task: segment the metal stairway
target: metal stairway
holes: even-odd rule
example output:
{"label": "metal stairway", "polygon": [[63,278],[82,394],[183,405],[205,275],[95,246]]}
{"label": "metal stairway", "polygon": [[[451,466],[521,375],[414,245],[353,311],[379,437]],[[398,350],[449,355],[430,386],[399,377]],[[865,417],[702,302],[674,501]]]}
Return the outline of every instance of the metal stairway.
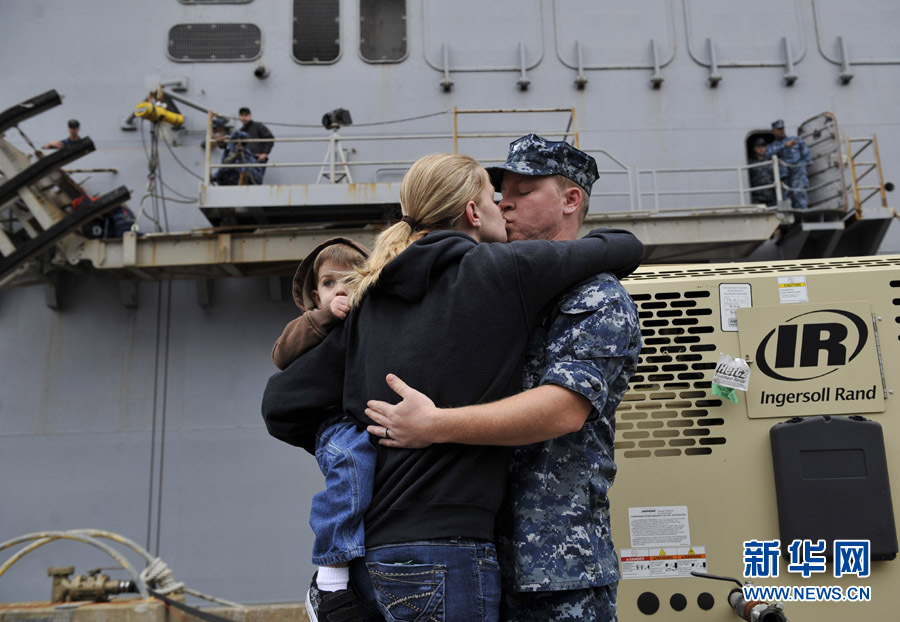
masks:
{"label": "metal stairway", "polygon": [[87,204],[80,210],[71,209],[74,200],[86,194],[59,168],[95,150],[94,144],[88,137],[67,145],[51,154],[42,155],[35,162],[2,138],[4,132],[33,116],[60,104],[62,100],[56,91],[49,91],[0,113],[0,228],[0,287],[28,284],[35,282],[52,283],[49,266],[49,258],[43,256],[60,240],[71,235],[87,223],[101,216],[120,205],[129,198],[130,192],[124,187],[118,188]]}
{"label": "metal stairway", "polygon": [[[886,193],[892,186],[884,183],[877,151],[877,137],[853,138],[840,136],[837,120],[832,113],[823,113],[810,118],[799,126],[798,134],[807,144],[814,159],[807,168],[809,183],[809,210],[793,211],[794,221],[790,226],[781,227],[777,236],[776,253],[766,258],[782,259],[872,255],[876,253],[890,225],[895,212],[888,206]],[[860,185],[861,180],[876,170],[879,182],[875,185]],[[871,161],[860,161],[858,157],[864,153]],[[881,205],[869,200],[880,195]],[[763,259],[761,255],[750,259]]]}

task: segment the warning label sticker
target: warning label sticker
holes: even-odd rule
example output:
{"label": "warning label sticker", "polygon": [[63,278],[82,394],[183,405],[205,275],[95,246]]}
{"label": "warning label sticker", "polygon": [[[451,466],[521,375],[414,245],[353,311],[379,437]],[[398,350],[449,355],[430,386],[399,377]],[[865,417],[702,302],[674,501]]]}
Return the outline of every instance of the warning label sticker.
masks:
{"label": "warning label sticker", "polygon": [[692,571],[707,572],[707,563],[705,546],[691,546],[687,547],[661,548],[640,548],[620,549],[621,579],[674,578],[689,577]]}
{"label": "warning label sticker", "polygon": [[660,548],[682,546],[687,546],[691,544],[687,506],[655,506],[651,507],[633,507],[629,508],[630,543],[633,548]]}
{"label": "warning label sticker", "polygon": [[791,276],[778,277],[778,287],[779,299],[782,304],[795,303],[809,303],[809,298],[806,277],[803,275]]}

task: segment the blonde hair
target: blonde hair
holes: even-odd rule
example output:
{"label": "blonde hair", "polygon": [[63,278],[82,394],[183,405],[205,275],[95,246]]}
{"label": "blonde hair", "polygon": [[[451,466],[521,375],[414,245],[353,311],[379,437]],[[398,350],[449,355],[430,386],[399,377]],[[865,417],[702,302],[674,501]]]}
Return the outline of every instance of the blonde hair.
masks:
{"label": "blonde hair", "polygon": [[403,220],[390,226],[378,236],[371,254],[363,266],[347,279],[347,285],[350,292],[349,301],[351,306],[357,305],[369,287],[376,283],[384,267],[415,241],[423,237],[430,231],[452,229],[463,215],[467,202],[476,200],[490,181],[486,171],[472,157],[456,154],[433,154],[421,158],[411,167],[402,180],[400,191],[401,210],[404,216],[414,221],[416,226]]}

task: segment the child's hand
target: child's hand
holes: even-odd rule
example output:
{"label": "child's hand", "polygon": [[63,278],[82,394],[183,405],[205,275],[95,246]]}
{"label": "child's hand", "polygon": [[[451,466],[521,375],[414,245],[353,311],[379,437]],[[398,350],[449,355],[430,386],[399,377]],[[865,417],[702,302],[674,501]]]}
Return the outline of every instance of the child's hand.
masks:
{"label": "child's hand", "polygon": [[344,295],[338,295],[333,298],[329,305],[330,309],[334,316],[342,320],[346,318],[350,310],[350,307],[348,303],[348,296]]}

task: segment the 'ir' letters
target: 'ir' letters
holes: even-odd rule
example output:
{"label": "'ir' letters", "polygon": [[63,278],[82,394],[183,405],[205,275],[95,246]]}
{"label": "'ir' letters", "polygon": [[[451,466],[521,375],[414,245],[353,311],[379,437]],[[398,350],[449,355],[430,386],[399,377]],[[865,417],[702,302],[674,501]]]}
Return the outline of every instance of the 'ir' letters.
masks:
{"label": "'ir' letters", "polygon": [[[847,364],[847,351],[843,343],[849,334],[846,325],[835,323],[811,323],[803,325],[799,365],[801,367],[815,367],[819,365],[820,353],[825,350],[827,357],[826,364],[831,366]],[[777,347],[775,361],[775,368],[788,368],[797,366],[797,343],[798,325],[782,325],[778,327]]]}

